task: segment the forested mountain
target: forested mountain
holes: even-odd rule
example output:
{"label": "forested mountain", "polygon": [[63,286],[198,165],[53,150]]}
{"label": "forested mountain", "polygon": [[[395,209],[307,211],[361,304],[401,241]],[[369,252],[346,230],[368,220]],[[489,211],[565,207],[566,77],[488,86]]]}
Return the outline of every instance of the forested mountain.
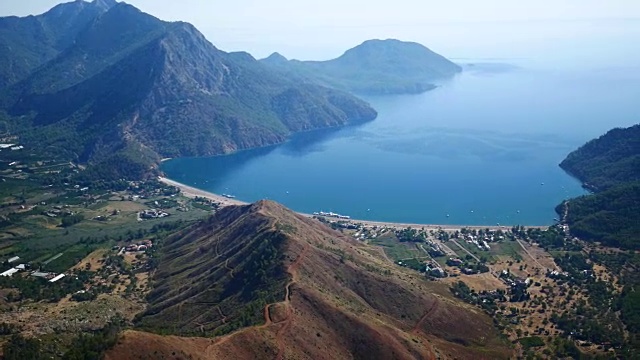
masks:
{"label": "forested mountain", "polygon": [[[162,157],[214,155],[282,142],[293,132],[373,120],[377,114],[369,105],[349,94],[310,83],[301,84],[267,67],[245,53],[227,53],[215,48],[190,24],[163,22],[127,4],[103,0],[96,0],[91,4],[80,1],[61,5],[38,17],[4,18],[0,22],[15,24],[4,28],[4,39],[22,43],[22,51],[14,52],[12,46],[0,48],[0,57],[11,58],[13,63],[25,65],[14,72],[5,70],[4,83],[9,84],[0,95],[0,105],[4,111],[0,118],[10,134],[28,147],[52,150],[70,160],[97,166],[90,167],[100,177],[141,177]],[[46,36],[40,36],[41,29],[47,29]],[[21,41],[32,37],[35,41]]]}
{"label": "forested mountain", "polygon": [[564,215],[571,234],[583,240],[599,242],[606,246],[621,248],[630,251],[591,251],[589,255],[599,263],[604,264],[619,277],[616,284],[623,287],[621,294],[616,294],[614,305],[626,327],[628,334],[626,341],[629,345],[629,358],[633,357],[640,341],[640,277],[638,273],[638,250],[640,250],[640,124],[626,129],[614,129],[597,139],[591,141],[572,153],[561,163],[561,167],[582,181],[594,194],[574,198],[557,207],[558,214]]}
{"label": "forested mountain", "polygon": [[611,187],[607,190],[591,195],[584,196],[570,200],[568,204],[569,208],[567,219],[572,234],[582,239],[598,241],[610,246],[628,249],[640,250],[640,181]]}
{"label": "forested mountain", "polygon": [[[607,245],[630,249],[640,249],[640,124],[629,128],[612,130],[600,138],[591,141],[572,153],[561,163],[561,167],[582,181],[589,188],[596,192],[592,195],[583,196],[569,201],[567,221],[573,234],[587,240],[600,241]],[[562,213],[562,206],[557,209]]]}
{"label": "forested mountain", "polygon": [[[140,331],[128,331],[114,348],[107,353],[107,359],[136,359],[153,352],[159,357],[173,353],[187,358],[202,359],[230,358],[239,359],[277,358],[338,359],[358,358],[363,359],[493,359],[508,358],[511,352],[506,342],[500,337],[489,316],[453,298],[445,283],[422,282],[422,275],[409,273],[385,259],[372,247],[342,234],[313,219],[306,218],[270,201],[261,201],[251,205],[226,207],[207,219],[166,240],[159,253],[157,270],[153,278],[154,288],[149,296],[150,305],[138,322],[141,329],[170,336],[162,336]],[[136,343],[150,344],[140,348]],[[219,335],[215,340],[207,337]]]}
{"label": "forested mountain", "polygon": [[461,68],[444,57],[417,43],[390,39],[386,40],[369,40],[347,51],[341,56],[335,59],[327,61],[303,61],[293,60],[289,61],[280,54],[276,53],[261,61],[275,69],[304,79],[318,81],[328,86],[361,94],[383,94],[418,93],[433,89],[437,81],[449,78],[460,72]]}
{"label": "forested mountain", "polygon": [[25,78],[35,69],[58,55],[72,44],[79,32],[98,16],[102,14],[115,4],[115,0],[103,0],[90,3],[79,1],[58,5],[45,14],[21,18],[12,16],[0,18],[0,75],[0,89]]}
{"label": "forested mountain", "polygon": [[634,181],[640,181],[640,124],[624,129],[614,129],[599,138],[590,141],[569,155],[560,165],[566,171],[578,178],[590,189],[601,190],[624,183]]}

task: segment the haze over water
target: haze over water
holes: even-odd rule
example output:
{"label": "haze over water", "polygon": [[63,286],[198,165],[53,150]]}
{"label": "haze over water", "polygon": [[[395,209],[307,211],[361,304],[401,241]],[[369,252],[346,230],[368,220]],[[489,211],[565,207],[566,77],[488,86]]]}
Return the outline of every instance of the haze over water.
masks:
{"label": "haze over water", "polygon": [[[553,208],[564,199],[584,194],[579,182],[562,171],[557,165],[575,148],[615,127],[631,126],[640,120],[640,68],[636,59],[624,59],[611,52],[610,59],[600,57],[598,65],[583,57],[576,58],[574,63],[534,61],[521,58],[490,60],[495,63],[487,66],[483,60],[452,59],[461,64],[475,63],[454,79],[441,84],[438,89],[419,95],[374,97],[366,98],[380,114],[375,121],[360,125],[295,135],[287,144],[218,157],[174,159],[163,164],[163,171],[172,179],[207,191],[232,194],[245,201],[254,201],[265,198],[276,200],[299,212],[333,211],[360,219],[417,223],[485,225],[505,224],[549,225],[556,216]],[[508,63],[517,67],[496,65],[495,62]],[[564,55],[555,53],[555,62]]]}

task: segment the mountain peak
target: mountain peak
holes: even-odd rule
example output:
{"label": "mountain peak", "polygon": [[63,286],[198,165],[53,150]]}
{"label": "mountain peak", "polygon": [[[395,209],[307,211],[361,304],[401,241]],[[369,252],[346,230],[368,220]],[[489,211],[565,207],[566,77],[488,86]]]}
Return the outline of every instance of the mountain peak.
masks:
{"label": "mountain peak", "polygon": [[272,200],[263,199],[256,202],[251,205],[252,208],[257,210],[264,209],[275,209],[273,208],[281,209],[285,209],[283,206],[276,202]]}
{"label": "mountain peak", "polygon": [[262,61],[273,64],[278,64],[287,63],[288,59],[279,53],[278,52],[274,52],[269,56]]}
{"label": "mountain peak", "polygon": [[410,44],[415,44],[420,45],[420,44],[413,42],[404,41],[397,39],[390,38],[386,39],[371,39],[363,41],[360,45],[361,46],[387,44],[395,45]]}
{"label": "mountain peak", "polygon": [[94,5],[104,9],[109,9],[114,6],[117,5],[117,1],[115,0],[95,0],[91,3]]}
{"label": "mountain peak", "polygon": [[462,70],[459,66],[421,44],[394,39],[378,40],[380,39],[368,40],[357,46],[347,51],[334,62],[356,68],[363,68],[370,72],[373,67],[385,74],[406,77],[412,77],[418,80],[430,80],[450,77]]}
{"label": "mountain peak", "polygon": [[395,56],[426,55],[437,55],[425,46],[415,42],[402,41],[397,39],[370,39],[353,48],[346,51],[340,58],[347,58],[357,56]]}
{"label": "mountain peak", "polygon": [[268,215],[272,217],[281,219],[286,218],[298,217],[299,215],[290,210],[279,203],[272,200],[260,200],[250,205],[251,212],[256,212]]}

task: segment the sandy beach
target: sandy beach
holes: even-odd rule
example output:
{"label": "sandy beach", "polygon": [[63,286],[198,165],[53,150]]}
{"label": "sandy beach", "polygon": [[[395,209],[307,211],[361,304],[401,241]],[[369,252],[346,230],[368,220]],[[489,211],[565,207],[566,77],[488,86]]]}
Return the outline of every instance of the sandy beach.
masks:
{"label": "sandy beach", "polygon": [[[447,231],[456,231],[462,228],[473,229],[487,229],[496,230],[501,229],[505,230],[510,228],[510,226],[481,226],[459,225],[416,224],[414,223],[399,223],[372,221],[366,220],[350,219],[349,221],[371,227],[375,226],[382,227],[397,228],[401,229],[409,227],[416,228],[423,228],[431,230],[436,230],[441,229]],[[222,206],[241,205],[246,205],[250,203],[234,199],[230,199],[221,195],[201,190],[181,183],[164,177],[158,177],[158,181],[179,188],[184,196],[193,198],[196,197],[203,197],[221,203]],[[548,226],[528,226],[526,227],[546,229]],[[311,214],[297,213],[307,217],[314,217]]]}
{"label": "sandy beach", "polygon": [[224,206],[237,205],[246,205],[249,203],[233,199],[232,199],[216,194],[198,189],[181,183],[167,178],[162,177],[158,177],[158,181],[168,185],[174,186],[180,189],[183,195],[190,198],[201,197],[209,199],[220,203]]}

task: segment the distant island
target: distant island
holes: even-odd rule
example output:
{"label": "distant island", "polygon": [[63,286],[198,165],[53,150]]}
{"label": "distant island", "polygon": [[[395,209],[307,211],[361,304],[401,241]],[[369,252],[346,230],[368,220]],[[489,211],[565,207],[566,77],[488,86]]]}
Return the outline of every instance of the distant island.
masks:
{"label": "distant island", "polygon": [[285,74],[319,82],[324,85],[360,94],[372,95],[421,93],[436,88],[435,82],[450,78],[462,71],[461,67],[422,45],[414,42],[405,42],[393,39],[385,40],[369,40],[347,51],[341,56],[335,59],[326,61],[308,61],[288,60],[278,52],[260,61]]}

